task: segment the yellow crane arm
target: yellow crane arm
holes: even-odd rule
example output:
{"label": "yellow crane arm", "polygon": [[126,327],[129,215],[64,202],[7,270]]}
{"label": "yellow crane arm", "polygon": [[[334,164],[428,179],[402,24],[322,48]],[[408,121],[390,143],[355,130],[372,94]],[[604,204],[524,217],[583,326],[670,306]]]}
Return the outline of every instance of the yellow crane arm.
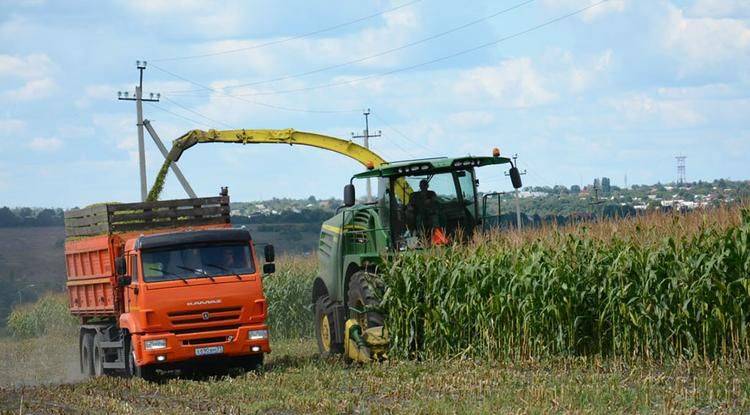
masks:
{"label": "yellow crane arm", "polygon": [[366,166],[371,165],[375,167],[385,163],[384,159],[370,150],[353,142],[320,134],[289,129],[277,130],[212,130],[207,131],[197,130],[190,131],[173,142],[173,147],[168,156],[171,161],[178,161],[183,151],[199,143],[215,142],[249,144],[262,143],[269,143],[310,146],[336,152],[358,161]]}
{"label": "yellow crane arm", "polygon": [[148,196],[148,201],[158,200],[169,168],[172,162],[178,161],[184,151],[199,143],[230,143],[249,144],[266,143],[310,146],[336,152],[358,161],[365,166],[377,167],[386,162],[383,158],[366,148],[350,141],[315,133],[297,131],[293,129],[273,130],[266,129],[254,130],[211,130],[206,131],[200,130],[192,130],[173,141],[172,147],[164,163],[157,176]]}

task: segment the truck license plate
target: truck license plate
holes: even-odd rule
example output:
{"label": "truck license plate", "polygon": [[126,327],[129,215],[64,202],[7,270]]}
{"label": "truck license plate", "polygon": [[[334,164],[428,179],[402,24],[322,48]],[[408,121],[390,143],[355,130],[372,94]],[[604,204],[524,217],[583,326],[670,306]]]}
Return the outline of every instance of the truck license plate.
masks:
{"label": "truck license plate", "polygon": [[225,351],[223,346],[209,346],[211,347],[206,347],[196,348],[195,351],[195,355],[198,356],[203,356],[210,355],[221,354]]}

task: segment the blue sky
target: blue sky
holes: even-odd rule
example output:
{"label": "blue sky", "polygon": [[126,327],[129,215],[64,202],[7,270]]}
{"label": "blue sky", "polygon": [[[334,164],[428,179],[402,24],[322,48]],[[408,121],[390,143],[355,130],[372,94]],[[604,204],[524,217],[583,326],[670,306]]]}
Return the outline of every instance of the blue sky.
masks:
{"label": "blue sky", "polygon": [[[518,153],[526,185],[585,184],[600,175],[621,186],[627,174],[629,184],[674,181],[676,174],[674,155],[687,155],[687,179],[750,178],[750,4],[745,0],[612,0],[555,23],[451,59],[402,70],[525,31],[592,4],[597,0],[475,1],[404,0],[363,2],[142,0],[57,2],[40,0],[6,0],[0,3],[0,205],[77,206],[103,201],[134,201],[139,197],[134,103],[116,101],[117,90],[133,91],[137,82],[136,59],[146,59],[145,92],[162,92],[162,102],[145,105],[145,114],[165,141],[194,128],[291,128],[347,138],[363,128],[362,108],[372,108],[371,126],[384,134],[373,142],[374,150],[390,160],[443,155],[489,154],[496,145],[506,154]],[[275,197],[340,196],[342,187],[360,167],[356,162],[318,150],[277,146],[202,145],[187,152],[179,164],[199,195],[214,195],[221,186],[229,186],[233,200],[255,200]],[[483,190],[506,190],[511,188],[501,169],[486,168],[478,173]],[[288,77],[395,49],[464,25],[450,34],[373,58],[302,76]],[[157,148],[147,140],[148,178],[152,180],[161,162]],[[163,197],[183,197],[180,186],[170,175]],[[163,60],[235,50],[244,51],[190,59]],[[360,21],[309,36],[294,37],[356,20]],[[517,5],[513,10],[480,20]]]}

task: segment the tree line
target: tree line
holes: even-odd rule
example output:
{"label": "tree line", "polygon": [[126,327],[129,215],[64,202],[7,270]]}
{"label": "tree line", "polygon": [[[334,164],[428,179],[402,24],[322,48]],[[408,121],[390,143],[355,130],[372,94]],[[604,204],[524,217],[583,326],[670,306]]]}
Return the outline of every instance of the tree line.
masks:
{"label": "tree line", "polygon": [[0,227],[28,227],[51,226],[63,226],[64,222],[63,209],[34,209],[27,207],[12,209],[3,206],[0,210]]}

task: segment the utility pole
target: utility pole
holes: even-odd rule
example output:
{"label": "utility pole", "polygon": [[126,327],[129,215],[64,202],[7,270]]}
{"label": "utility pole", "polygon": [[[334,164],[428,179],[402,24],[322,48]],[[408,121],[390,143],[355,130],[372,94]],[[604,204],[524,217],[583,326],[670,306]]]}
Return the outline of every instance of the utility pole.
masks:
{"label": "utility pole", "polygon": [[679,184],[684,184],[686,177],[686,172],[685,161],[687,157],[683,155],[679,155],[675,157],[677,164],[678,180]]}
{"label": "utility pole", "polygon": [[143,98],[143,73],[147,65],[147,61],[136,61],[136,65],[139,72],[139,84],[136,88],[135,95],[130,98],[128,92],[118,91],[118,100],[129,101],[136,101],[138,140],[139,162],[140,179],[141,201],[145,203],[147,196],[147,184],[145,162],[145,153],[144,132],[142,102],[159,102],[160,94],[150,93],[149,98]]}
{"label": "utility pole", "polygon": [[[197,196],[187,180],[178,166],[176,161],[171,161],[170,167],[185,191],[190,198],[197,198]],[[162,154],[166,161],[168,157],[168,151],[148,119],[144,119],[143,122],[144,126]]]}
{"label": "utility pole", "polygon": [[[363,138],[365,148],[370,149],[369,140],[370,138],[374,138],[381,137],[381,133],[380,129],[376,134],[370,134],[369,129],[369,120],[370,110],[369,108],[362,112],[365,117],[365,128],[363,131],[363,135],[356,135],[352,132],[352,138],[354,139]],[[371,183],[370,178],[367,178],[367,202],[372,202],[372,196]]]}
{"label": "utility pole", "polygon": [[[519,189],[515,189],[515,204],[516,210],[517,228],[519,231],[522,229],[522,225],[520,211],[520,202]],[[513,157],[513,162],[512,166],[516,167],[518,166],[517,162],[518,154],[516,153]],[[520,176],[527,174],[525,169],[523,171],[519,171]],[[505,172],[505,176],[510,176],[509,172]]]}
{"label": "utility pole", "polygon": [[[593,209],[597,209],[594,207],[604,203],[604,200],[600,200],[599,197],[599,189],[595,182],[594,187],[594,199],[593,201],[589,203],[592,207]],[[603,216],[603,212],[596,212],[595,210],[595,216],[597,216],[600,220]]]}

